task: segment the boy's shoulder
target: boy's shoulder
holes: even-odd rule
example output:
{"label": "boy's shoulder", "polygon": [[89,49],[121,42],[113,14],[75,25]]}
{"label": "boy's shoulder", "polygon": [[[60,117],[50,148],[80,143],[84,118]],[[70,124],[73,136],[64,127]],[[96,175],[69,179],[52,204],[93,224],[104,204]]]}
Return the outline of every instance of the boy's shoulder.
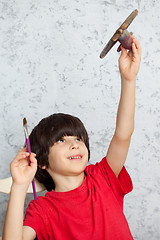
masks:
{"label": "boy's shoulder", "polygon": [[101,169],[106,168],[107,168],[108,163],[106,161],[106,157],[102,158],[102,160],[98,162],[94,163],[94,164],[89,162],[85,170],[85,172],[93,173],[99,171],[101,171]]}
{"label": "boy's shoulder", "polygon": [[125,167],[123,167],[118,177],[115,174],[109,165],[105,156],[101,161],[96,163],[97,164],[91,164],[87,166],[85,170],[86,174],[87,176],[87,174],[92,176],[92,180],[94,179],[99,182],[103,183],[104,185],[106,184],[112,188],[110,189],[114,189],[117,191],[122,195],[124,195],[132,191],[133,187],[132,181],[130,176]]}

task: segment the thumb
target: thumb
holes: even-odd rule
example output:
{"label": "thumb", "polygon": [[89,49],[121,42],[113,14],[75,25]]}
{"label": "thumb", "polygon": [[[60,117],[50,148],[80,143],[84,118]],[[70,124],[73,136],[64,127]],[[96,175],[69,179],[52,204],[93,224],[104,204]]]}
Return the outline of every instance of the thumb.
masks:
{"label": "thumb", "polygon": [[121,56],[119,57],[126,57],[127,55],[127,50],[121,46]]}
{"label": "thumb", "polygon": [[30,158],[30,163],[32,168],[36,171],[37,169],[37,159],[34,157],[37,156],[33,153],[31,153]]}

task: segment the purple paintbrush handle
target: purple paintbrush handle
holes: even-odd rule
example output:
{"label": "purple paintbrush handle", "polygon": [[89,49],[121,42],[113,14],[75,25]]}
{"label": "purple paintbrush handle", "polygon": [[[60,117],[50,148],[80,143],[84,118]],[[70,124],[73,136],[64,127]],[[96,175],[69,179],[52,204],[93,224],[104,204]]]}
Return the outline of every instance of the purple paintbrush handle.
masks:
{"label": "purple paintbrush handle", "polygon": [[29,138],[26,138],[26,142],[27,150],[30,154],[31,152],[30,143]]}
{"label": "purple paintbrush handle", "polygon": [[[31,151],[29,138],[26,138],[26,139],[27,153],[28,151],[31,155]],[[30,164],[30,156],[28,156],[29,166]]]}
{"label": "purple paintbrush handle", "polygon": [[[26,139],[27,153],[28,151],[31,155],[31,150],[29,138],[26,138]],[[34,196],[35,201],[37,198],[36,192],[34,178],[32,181],[32,185]],[[29,166],[30,164],[30,156],[28,156]]]}
{"label": "purple paintbrush handle", "polygon": [[35,182],[33,178],[32,182],[32,186],[34,195],[34,199],[37,200],[36,190],[35,186]]}

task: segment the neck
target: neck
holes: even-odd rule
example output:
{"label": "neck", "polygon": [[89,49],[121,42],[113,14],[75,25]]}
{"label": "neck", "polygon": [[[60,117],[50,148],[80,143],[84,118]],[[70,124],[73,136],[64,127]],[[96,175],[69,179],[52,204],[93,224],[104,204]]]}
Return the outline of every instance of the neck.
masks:
{"label": "neck", "polygon": [[84,177],[84,172],[81,173],[81,174],[74,176],[54,176],[55,187],[55,191],[58,192],[65,192],[73,190],[77,188],[83,183]]}

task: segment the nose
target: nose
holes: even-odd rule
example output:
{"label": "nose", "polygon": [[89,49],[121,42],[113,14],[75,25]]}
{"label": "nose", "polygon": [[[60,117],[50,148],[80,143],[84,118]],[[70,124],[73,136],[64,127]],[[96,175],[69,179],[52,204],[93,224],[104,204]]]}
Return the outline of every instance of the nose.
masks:
{"label": "nose", "polygon": [[79,149],[79,146],[72,146],[72,149]]}
{"label": "nose", "polygon": [[71,149],[79,149],[79,147],[78,142],[72,141],[71,140],[70,145]]}

